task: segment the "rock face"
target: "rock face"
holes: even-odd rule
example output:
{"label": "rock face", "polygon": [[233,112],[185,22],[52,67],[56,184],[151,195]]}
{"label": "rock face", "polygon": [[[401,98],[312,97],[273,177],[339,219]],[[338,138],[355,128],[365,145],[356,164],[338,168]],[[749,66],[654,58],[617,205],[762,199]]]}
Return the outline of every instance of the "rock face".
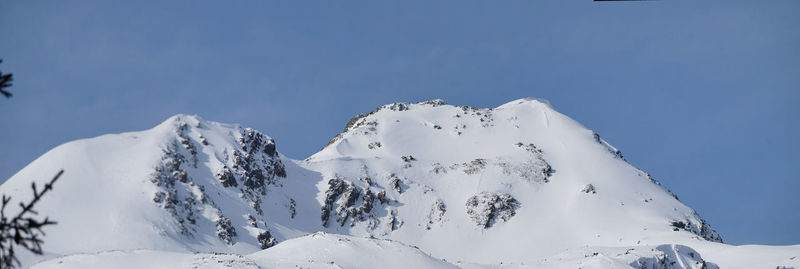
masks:
{"label": "rock face", "polygon": [[[54,255],[138,249],[173,252],[214,252],[248,254],[264,249],[268,252],[295,238],[321,231],[347,239],[351,236],[385,239],[420,248],[432,256],[462,265],[512,263],[538,264],[565,251],[578,251],[585,247],[648,250],[647,246],[680,245],[702,252],[723,240],[709,224],[646,173],[625,162],[621,153],[594,132],[552,109],[545,101],[522,98],[492,109],[447,105],[442,100],[389,104],[352,118],[324,149],[304,160],[291,160],[280,154],[276,141],[261,132],[237,125],[207,121],[195,116],[177,115],[147,131],[110,135],[64,144],[41,157],[1,186],[4,192],[24,193],[34,180],[47,178],[52,166],[67,170],[49,201],[43,201],[40,213],[60,222],[47,232],[46,250]],[[628,267],[659,266],[690,254],[679,248],[681,257],[641,252],[641,260],[632,256],[613,261]],[[604,262],[598,257],[568,252],[572,260]]]}
{"label": "rock face", "polygon": [[376,204],[381,205],[389,203],[385,198],[385,191],[376,194],[369,188],[361,188],[341,179],[335,178],[328,181],[328,188],[325,193],[325,202],[322,208],[322,213],[321,218],[323,227],[327,227],[332,214],[335,216],[335,222],[342,226],[349,222],[350,226],[354,226],[358,222],[368,222],[368,227],[374,228],[380,223],[373,211]]}
{"label": "rock face", "polygon": [[466,203],[466,211],[469,216],[475,223],[484,228],[488,228],[500,221],[504,222],[509,220],[516,214],[516,210],[520,205],[518,201],[508,194],[502,193],[498,193],[482,192],[484,193],[470,197]]}
{"label": "rock face", "polygon": [[[237,230],[220,206],[219,198],[210,197],[206,192],[206,183],[212,183],[205,179],[195,179],[187,170],[198,169],[198,158],[208,158],[199,149],[210,146],[208,140],[204,135],[204,130],[214,125],[192,116],[177,116],[163,124],[173,127],[175,137],[163,147],[161,160],[155,167],[149,180],[160,188],[154,195],[153,201],[168,212],[174,218],[179,234],[193,239],[198,230],[208,227],[198,227],[198,225],[213,225],[218,238],[228,245],[234,245],[237,241]],[[275,245],[275,238],[265,239],[263,235],[269,235],[269,230],[259,229],[257,222],[264,222],[264,214],[262,204],[270,186],[281,187],[281,179],[286,178],[286,169],[277,153],[274,140],[254,130],[247,128],[240,128],[233,138],[238,142],[227,148],[222,149],[222,158],[214,160],[217,167],[222,167],[214,175],[218,183],[212,186],[233,189],[256,212],[247,215],[254,229],[259,230],[258,241],[262,247]],[[208,222],[197,222],[200,217],[208,217]],[[196,176],[206,176],[202,174]]]}

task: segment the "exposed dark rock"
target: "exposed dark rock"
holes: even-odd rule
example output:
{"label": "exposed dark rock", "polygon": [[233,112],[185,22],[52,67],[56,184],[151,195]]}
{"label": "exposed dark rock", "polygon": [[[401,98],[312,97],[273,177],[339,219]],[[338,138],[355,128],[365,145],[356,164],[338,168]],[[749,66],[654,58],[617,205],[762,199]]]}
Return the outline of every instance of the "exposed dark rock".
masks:
{"label": "exposed dark rock", "polygon": [[326,190],[325,204],[322,207],[321,219],[323,227],[327,226],[332,215],[336,216],[336,222],[343,226],[349,222],[352,227],[357,222],[365,221],[378,222],[377,218],[373,211],[376,199],[382,204],[388,203],[385,197],[385,190],[376,194],[369,188],[361,188],[351,183],[339,178],[335,178],[328,181],[328,190]]}
{"label": "exposed dark rock", "polygon": [[192,141],[185,132],[189,129],[188,124],[184,122],[180,122],[178,126],[175,130],[180,142],[186,150],[190,153],[192,162],[193,163],[193,167],[197,167],[197,151]]}
{"label": "exposed dark rock", "polygon": [[668,189],[664,188],[661,184],[660,182],[659,182],[648,173],[646,173],[646,175],[649,181],[652,183],[662,187],[662,189],[663,189],[668,192],[671,196],[677,200],[679,200],[678,196],[676,195]]}
{"label": "exposed dark rock", "polygon": [[602,145],[612,154],[617,158],[626,161],[620,150],[618,150],[614,148],[609,144],[603,140],[601,138],[599,134],[595,132],[593,132],[593,137],[596,142]]}
{"label": "exposed dark rock", "polygon": [[294,218],[296,215],[296,203],[294,199],[292,198],[290,198],[289,206],[290,218],[294,219]]}
{"label": "exposed dark rock", "polygon": [[381,190],[377,195],[377,199],[379,200],[381,204],[387,204],[391,201],[387,198],[386,197],[386,192],[383,190]]}
{"label": "exposed dark rock", "polygon": [[442,222],[444,218],[444,214],[446,213],[446,206],[442,200],[441,199],[437,199],[432,206],[432,207],[428,215],[428,222],[426,226],[426,230],[430,230],[435,223],[437,223]]}
{"label": "exposed dark rock", "polygon": [[466,202],[467,213],[469,216],[475,223],[484,228],[489,228],[498,221],[509,221],[516,213],[516,209],[521,205],[518,201],[510,195],[505,193],[483,192],[479,194],[471,197]]}
{"label": "exposed dark rock", "polygon": [[392,210],[390,211],[389,220],[387,224],[390,230],[393,231],[394,231],[402,227],[403,222],[397,218],[396,214],[397,214],[395,210]]}
{"label": "exposed dark rock", "polygon": [[429,171],[435,174],[446,174],[447,172],[447,168],[437,162],[432,165],[432,169],[433,170]]}
{"label": "exposed dark rock", "polygon": [[[163,153],[161,161],[156,167],[150,177],[150,181],[162,189],[154,194],[153,201],[172,215],[176,222],[179,232],[186,236],[192,236],[195,229],[196,219],[195,215],[199,213],[195,207],[197,200],[194,193],[191,189],[195,187],[190,181],[188,177],[188,173],[181,167],[187,160],[178,150],[177,143],[172,143],[162,150]],[[204,194],[204,188],[199,188],[202,196],[201,200],[207,199]]]}
{"label": "exposed dark rock", "polygon": [[259,241],[261,249],[266,249],[270,247],[275,246],[278,242],[271,234],[269,230],[261,232],[257,237],[258,242]]}
{"label": "exposed dark rock", "polygon": [[250,225],[255,228],[258,228],[258,224],[257,219],[253,216],[249,214],[247,214],[246,217],[248,220]]}
{"label": "exposed dark rock", "polygon": [[371,177],[367,176],[363,177],[360,177],[361,181],[365,182],[368,186],[372,186],[373,185],[373,181],[372,181]]}
{"label": "exposed dark rock", "polygon": [[582,190],[582,192],[586,193],[590,193],[595,194],[596,192],[595,187],[591,184],[587,184]]}
{"label": "exposed dark rock", "polygon": [[673,231],[677,231],[684,230],[695,234],[701,238],[710,241],[714,242],[723,243],[721,236],[714,230],[710,227],[711,226],[694,211],[694,216],[699,219],[699,223],[692,222],[688,218],[682,221],[680,220],[671,220],[669,223],[673,230]]}
{"label": "exposed dark rock", "polygon": [[374,149],[382,147],[382,144],[379,142],[372,142],[368,144],[368,148],[370,149]]}
{"label": "exposed dark rock", "polygon": [[235,178],[230,170],[227,166],[225,166],[222,171],[216,174],[217,179],[220,181],[224,188],[225,187],[237,187],[238,185],[236,178]]}
{"label": "exposed dark rock", "polygon": [[487,161],[484,159],[476,159],[468,163],[463,163],[462,166],[464,166],[464,173],[468,174],[470,175],[475,174],[481,171],[486,167]]}
{"label": "exposed dark rock", "polygon": [[216,223],[217,233],[218,237],[229,245],[232,245],[236,242],[234,241],[237,235],[236,230],[231,223],[231,220],[224,216],[220,216]]}
{"label": "exposed dark rock", "polygon": [[434,100],[430,100],[422,102],[416,103],[419,105],[428,105],[434,107],[440,106],[446,104],[444,100],[440,99],[432,99]]}
{"label": "exposed dark rock", "polygon": [[395,111],[405,111],[409,109],[409,106],[405,103],[399,102],[401,103],[396,103],[389,105],[388,106],[389,109]]}
{"label": "exposed dark rock", "polygon": [[529,157],[524,163],[514,164],[501,163],[500,166],[502,167],[505,174],[511,174],[515,173],[530,182],[542,182],[547,183],[554,172],[554,171],[548,162],[544,158],[543,151],[531,143],[526,145],[520,142],[515,145],[530,153]]}
{"label": "exposed dark rock", "polygon": [[389,185],[390,187],[396,191],[401,194],[404,192],[404,187],[403,189],[404,184],[403,184],[401,179],[393,174],[390,176]]}
{"label": "exposed dark rock", "polygon": [[[247,128],[242,131],[239,141],[242,150],[233,149],[232,154],[233,165],[230,170],[236,181],[245,187],[240,189],[245,198],[249,200],[254,208],[259,214],[263,214],[261,207],[261,196],[267,195],[268,186],[282,186],[281,179],[286,177],[286,170],[276,150],[274,140],[268,138],[260,132]],[[222,175],[218,177],[222,182],[223,178],[228,181],[227,186],[238,186],[238,184],[233,184],[223,169]]]}

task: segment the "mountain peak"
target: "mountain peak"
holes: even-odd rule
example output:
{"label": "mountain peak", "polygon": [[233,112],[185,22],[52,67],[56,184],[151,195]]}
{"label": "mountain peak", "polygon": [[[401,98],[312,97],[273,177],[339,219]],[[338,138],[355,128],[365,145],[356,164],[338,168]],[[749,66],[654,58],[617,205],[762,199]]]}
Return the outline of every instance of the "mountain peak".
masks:
{"label": "mountain peak", "polygon": [[169,117],[161,123],[158,125],[166,124],[173,125],[181,123],[184,123],[197,125],[197,124],[205,121],[203,118],[197,115],[183,114],[176,114],[174,115]]}
{"label": "mountain peak", "polygon": [[497,107],[497,109],[522,105],[530,105],[534,106],[539,105],[543,105],[547,107],[548,108],[553,109],[549,101],[544,99],[539,98],[525,97],[526,98],[522,98],[515,100],[511,101]]}
{"label": "mountain peak", "polygon": [[[150,130],[97,137],[62,145],[42,156],[2,185],[3,192],[27,191],[31,181],[46,179],[54,168],[66,170],[55,191],[43,200],[38,211],[60,223],[47,231],[46,251],[55,255],[111,250],[151,249],[155,251],[252,253],[265,248],[265,255],[251,255],[255,260],[281,257],[309,245],[324,249],[331,244],[343,246],[346,252],[375,244],[405,251],[426,261],[428,256],[469,263],[494,264],[511,261],[530,265],[560,254],[579,260],[601,254],[584,256],[587,250],[618,256],[630,251],[659,255],[649,250],[687,252],[669,259],[678,259],[686,255],[700,263],[693,253],[719,249],[721,238],[696,212],[679,201],[648,174],[625,161],[620,153],[595,133],[557,111],[542,99],[521,98],[492,109],[450,105],[439,99],[424,102],[387,104],[353,118],[329,145],[303,162],[289,159],[277,152],[275,141],[259,131],[238,125],[207,121],[195,115],[176,114]],[[623,263],[630,264],[634,256],[624,256]],[[321,231],[330,234],[303,235]],[[411,249],[419,247],[425,255]]]}

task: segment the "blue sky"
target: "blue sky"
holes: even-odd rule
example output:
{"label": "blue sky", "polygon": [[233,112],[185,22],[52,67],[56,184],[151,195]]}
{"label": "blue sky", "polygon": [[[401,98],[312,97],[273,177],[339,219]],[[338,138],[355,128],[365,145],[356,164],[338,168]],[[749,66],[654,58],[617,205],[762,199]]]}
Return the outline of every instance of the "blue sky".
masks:
{"label": "blue sky", "polygon": [[293,158],[305,158],[320,149],[357,113],[365,113],[382,104],[401,101],[412,102],[441,98],[451,104],[494,107],[514,99],[530,96],[547,99],[558,110],[600,133],[636,166],[651,173],[711,223],[732,244],[800,244],[800,15],[800,0],[669,0],[640,2],[598,3],[585,0],[471,1],[229,1],[224,4],[205,1],[86,1],[0,1],[0,71],[15,73],[14,98],[0,101],[0,178],[6,179],[47,150],[69,140],[150,128],[175,113],[198,114],[209,120],[243,123],[276,138],[279,151]]}

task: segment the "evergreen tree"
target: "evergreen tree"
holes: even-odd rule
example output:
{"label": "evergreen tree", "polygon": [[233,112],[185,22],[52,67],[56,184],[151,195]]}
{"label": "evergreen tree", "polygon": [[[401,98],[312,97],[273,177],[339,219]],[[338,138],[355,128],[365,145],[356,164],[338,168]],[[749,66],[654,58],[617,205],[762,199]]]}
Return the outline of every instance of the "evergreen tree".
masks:
{"label": "evergreen tree", "polygon": [[[7,74],[3,74],[0,70],[0,94],[4,95],[6,98],[10,98],[12,95],[11,93],[5,90],[5,88],[12,86],[11,81],[13,81],[13,74],[9,73]],[[2,63],[2,59],[0,59],[0,63]]]}
{"label": "evergreen tree", "polygon": [[5,212],[6,207],[10,204],[11,198],[5,195],[2,196],[2,204],[0,208],[0,268],[12,268],[21,264],[16,256],[14,245],[19,246],[32,252],[38,255],[42,255],[42,246],[44,233],[42,227],[55,224],[57,223],[46,217],[42,220],[38,220],[33,216],[39,213],[34,210],[34,206],[39,202],[43,195],[52,190],[52,186],[65,171],[62,170],[47,183],[41,191],[37,188],[36,183],[32,183],[33,199],[27,203],[19,202],[20,212],[12,216],[7,216]]}

